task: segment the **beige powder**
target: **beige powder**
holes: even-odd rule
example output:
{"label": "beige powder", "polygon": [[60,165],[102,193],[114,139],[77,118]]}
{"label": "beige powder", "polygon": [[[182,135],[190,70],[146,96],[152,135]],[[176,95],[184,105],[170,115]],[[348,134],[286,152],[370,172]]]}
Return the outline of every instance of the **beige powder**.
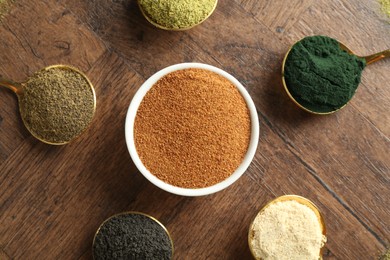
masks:
{"label": "beige powder", "polygon": [[314,211],[308,207],[298,202],[292,200],[279,202],[272,204],[257,215],[252,225],[250,232],[250,240],[252,251],[256,259],[273,259],[278,260],[287,259],[291,260],[312,259],[319,259],[320,250],[326,241],[326,237],[322,235],[322,230],[318,219]]}

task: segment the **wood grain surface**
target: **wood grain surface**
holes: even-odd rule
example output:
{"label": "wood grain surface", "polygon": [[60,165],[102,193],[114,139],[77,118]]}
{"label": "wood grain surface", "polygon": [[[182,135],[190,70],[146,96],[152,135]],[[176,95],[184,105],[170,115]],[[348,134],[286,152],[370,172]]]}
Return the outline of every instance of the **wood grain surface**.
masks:
{"label": "wood grain surface", "polygon": [[[0,75],[16,81],[23,81],[36,70],[48,65],[63,63],[78,67],[88,75],[95,87],[97,95],[97,113],[91,126],[82,136],[68,145],[57,147],[44,144],[33,138],[22,124],[15,95],[7,89],[0,88],[0,259],[92,259],[91,246],[94,233],[103,220],[116,213],[132,210],[144,212],[158,218],[170,231],[175,245],[174,259],[251,259],[247,241],[248,228],[257,213],[269,200],[284,194],[298,194],[306,197],[318,205],[325,218],[328,236],[324,259],[376,259],[390,246],[390,58],[370,65],[365,70],[358,91],[347,107],[331,116],[314,116],[298,109],[284,92],[281,81],[281,62],[290,45],[304,36],[319,34],[335,37],[360,55],[366,55],[390,48],[390,20],[381,11],[377,0],[221,0],[212,16],[201,25],[185,32],[170,32],[155,28],[142,17],[135,0],[15,0],[0,22]],[[164,67],[181,62],[203,62],[224,69],[240,80],[250,93],[256,105],[260,123],[260,142],[254,159],[248,170],[234,185],[213,195],[191,198],[172,195],[152,185],[136,169],[127,151],[124,135],[124,123],[128,106],[135,92],[148,77]]]}

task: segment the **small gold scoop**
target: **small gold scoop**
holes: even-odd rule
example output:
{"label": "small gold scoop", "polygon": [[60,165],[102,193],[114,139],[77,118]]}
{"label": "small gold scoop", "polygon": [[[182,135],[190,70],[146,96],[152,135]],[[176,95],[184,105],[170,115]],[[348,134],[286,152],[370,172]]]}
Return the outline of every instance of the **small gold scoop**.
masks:
{"label": "small gold scoop", "polygon": [[[160,221],[153,217],[147,214],[141,212],[133,211],[126,211],[128,212],[124,212],[116,214],[104,220],[95,233],[92,245],[93,259],[96,259],[95,254],[95,248],[98,244],[97,242],[98,238],[102,232],[102,229],[107,225],[112,225],[118,224],[117,218],[126,217],[137,216],[137,215],[146,217],[156,224],[162,228],[162,231],[168,236],[171,252],[170,259],[173,259],[174,251],[174,247],[172,238],[168,230],[167,229]],[[118,243],[121,243],[121,239],[123,239],[123,238],[119,236],[121,235],[119,231],[116,235],[108,239],[110,239],[114,240]],[[127,224],[126,222],[127,228],[128,228],[137,224],[134,222],[128,222]],[[114,241],[105,241],[108,243]],[[156,238],[150,237],[148,238],[152,239]]]}
{"label": "small gold scoop", "polygon": [[[271,201],[266,204],[260,211],[257,215],[261,214],[263,211],[271,205],[279,202],[292,201],[292,200],[297,202],[310,208],[315,214],[316,215],[321,228],[322,234],[322,235],[326,237],[326,231],[325,222],[323,217],[317,206],[314,203],[307,199],[301,196],[297,195],[285,195],[278,197]],[[252,241],[253,237],[251,231],[252,229],[253,231],[253,225],[254,221],[253,221],[250,226],[248,236],[248,242],[250,250],[252,254],[252,257],[256,255],[252,247]],[[320,255],[319,258],[322,259],[323,247],[322,247],[320,251]]]}
{"label": "small gold scoop", "polygon": [[[209,18],[216,8],[217,4],[218,4],[218,0],[215,0],[215,3],[213,7],[207,15],[200,21],[195,24],[193,24],[189,26],[177,28],[170,28],[161,24],[157,23],[144,9],[141,3],[140,4],[140,0],[137,0],[138,5],[143,15],[146,19],[149,22],[156,27],[164,30],[175,31],[182,31],[190,29],[202,23]],[[169,14],[172,15],[174,14]]]}
{"label": "small gold scoop", "polygon": [[94,89],[88,78],[81,72],[75,68],[65,65],[52,65],[44,68],[37,72],[26,81],[22,83],[14,82],[0,77],[0,86],[5,87],[13,91],[18,97],[20,113],[25,126],[33,136],[45,143],[53,145],[62,145],[69,142],[78,136],[85,130],[92,120],[96,107],[96,98]]}
{"label": "small gold scoop", "polygon": [[[346,106],[349,101],[339,108],[332,111],[326,112],[317,112],[310,109],[299,103],[293,96],[290,92],[286,82],[285,79],[285,66],[287,58],[291,50],[294,46],[297,43],[301,41],[297,41],[297,42],[293,44],[287,52],[284,58],[282,65],[282,80],[284,87],[284,88],[288,95],[291,100],[299,107],[304,110],[313,114],[322,115],[332,114],[333,113],[341,109]],[[340,46],[340,48],[346,51],[347,52],[365,60],[367,65],[380,60],[387,57],[390,57],[390,49],[374,54],[367,56],[359,56],[355,54],[347,47],[342,43],[338,42]]]}

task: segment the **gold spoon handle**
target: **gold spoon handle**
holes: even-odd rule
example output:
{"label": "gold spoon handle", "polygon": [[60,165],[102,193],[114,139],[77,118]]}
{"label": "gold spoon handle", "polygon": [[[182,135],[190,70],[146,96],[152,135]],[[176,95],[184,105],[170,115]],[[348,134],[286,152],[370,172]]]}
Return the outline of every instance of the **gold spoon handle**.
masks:
{"label": "gold spoon handle", "polygon": [[390,49],[383,51],[378,53],[363,57],[366,61],[366,63],[367,65],[380,60],[387,57],[390,57]]}
{"label": "gold spoon handle", "polygon": [[22,92],[22,85],[20,83],[14,82],[10,80],[4,78],[0,76],[0,86],[3,87],[7,88],[11,90],[18,95],[20,95]]}

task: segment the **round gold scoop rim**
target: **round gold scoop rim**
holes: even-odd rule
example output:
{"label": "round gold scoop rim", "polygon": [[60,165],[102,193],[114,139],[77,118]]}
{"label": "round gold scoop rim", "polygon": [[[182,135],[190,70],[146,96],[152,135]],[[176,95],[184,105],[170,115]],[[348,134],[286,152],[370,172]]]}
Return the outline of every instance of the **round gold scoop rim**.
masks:
{"label": "round gold scoop rim", "polygon": [[[313,111],[307,108],[302,105],[293,97],[288,88],[285,79],[285,64],[289,54],[292,49],[295,45],[307,37],[305,37],[297,41],[291,46],[290,47],[284,57],[282,64],[282,82],[285,90],[290,99],[300,108],[312,114],[319,115],[327,115],[332,114],[340,110],[346,106],[352,99],[352,98],[342,106],[334,110],[327,112],[319,112]],[[367,56],[358,56],[343,43],[333,38],[332,39],[336,40],[339,44],[340,48],[344,50],[350,54],[354,55],[360,58],[365,59],[367,65],[380,60],[384,58],[390,57],[390,49],[377,53]],[[324,36],[330,38],[332,38],[328,36]],[[318,35],[312,35],[315,36],[320,36]]]}
{"label": "round gold scoop rim", "polygon": [[[251,244],[253,237],[251,236],[251,232],[253,229],[254,221],[258,215],[262,213],[267,208],[271,205],[280,202],[291,201],[295,201],[312,209],[316,216],[317,216],[318,222],[320,224],[322,235],[326,237],[326,230],[325,221],[319,209],[313,202],[306,198],[298,195],[283,195],[281,196],[276,198],[268,202],[256,215],[252,222],[251,222],[248,234],[248,242],[250,251],[254,259],[256,259],[253,248],[252,247],[252,242]],[[322,259],[322,256],[324,248],[325,242],[324,244],[320,250],[320,254],[319,258]]]}
{"label": "round gold scoop rim", "polygon": [[[93,240],[92,247],[92,252],[94,247],[97,235],[98,235],[101,229],[105,224],[106,223],[113,218],[124,215],[142,215],[152,220],[161,226],[168,236],[169,238],[172,250],[171,260],[172,258],[173,260],[174,250],[174,246],[172,238],[169,232],[165,226],[158,220],[154,217],[148,214],[142,212],[136,211],[127,211],[119,213],[118,213],[111,216],[104,220],[100,225],[95,233]],[[95,259],[94,256],[94,254],[92,254],[93,259]]]}
{"label": "round gold scoop rim", "polygon": [[[88,128],[93,119],[94,115],[96,111],[96,94],[93,86],[91,82],[87,76],[82,72],[78,69],[72,66],[68,65],[60,64],[52,65],[43,68],[35,72],[34,74],[37,73],[55,68],[65,69],[74,71],[82,76],[87,82],[90,88],[91,92],[93,96],[93,104],[92,116],[90,121],[85,128],[79,134],[75,136],[71,139],[67,141],[59,142],[52,142],[44,139],[40,137],[30,129],[25,121],[23,116],[21,116],[24,125],[31,135],[40,141],[47,144],[54,145],[64,145],[72,141],[84,133]],[[22,114],[20,103],[20,99],[23,94],[23,89],[27,84],[28,80],[33,76],[30,76],[25,82],[21,83],[15,82],[7,79],[1,78],[1,85],[13,91],[17,95],[19,103],[18,105],[20,114]]]}
{"label": "round gold scoop rim", "polygon": [[[92,84],[88,77],[82,72],[78,69],[72,66],[68,65],[60,64],[55,64],[57,65],[52,65],[45,67],[35,73],[46,71],[56,68],[60,68],[63,69],[72,70],[80,74],[87,82],[93,95],[93,101],[94,105],[93,107],[91,120],[87,125],[79,134],[75,136],[71,139],[67,141],[59,142],[53,142],[45,140],[38,136],[28,128],[28,124],[25,121],[23,116],[22,119],[25,126],[31,134],[33,136],[37,139],[44,143],[58,146],[67,144],[74,140],[83,134],[89,127],[89,126],[93,119],[94,115],[96,111],[96,93]],[[25,81],[22,85],[26,85]],[[18,97],[19,99],[19,94]],[[20,110],[20,105],[19,108]]]}
{"label": "round gold scoop rim", "polygon": [[205,21],[212,15],[216,8],[218,3],[218,0],[215,0],[215,3],[212,9],[209,13],[204,19],[197,23],[193,25],[187,27],[179,28],[170,28],[159,24],[152,20],[146,13],[143,9],[140,3],[140,0],[137,0],[137,3],[142,14],[149,23],[160,29],[162,29],[168,31],[183,31],[191,29],[198,25],[199,25]]}
{"label": "round gold scoop rim", "polygon": [[[282,64],[282,81],[285,91],[290,99],[294,102],[295,105],[309,113],[317,115],[329,115],[334,113],[346,106],[349,102],[349,101],[341,107],[337,109],[327,112],[319,112],[313,111],[300,104],[293,96],[289,90],[287,86],[287,84],[285,80],[285,64],[289,55],[289,54],[296,44],[303,40],[305,38],[303,38],[293,44],[288,50],[284,57]],[[348,51],[349,53],[353,53],[349,50]]]}

